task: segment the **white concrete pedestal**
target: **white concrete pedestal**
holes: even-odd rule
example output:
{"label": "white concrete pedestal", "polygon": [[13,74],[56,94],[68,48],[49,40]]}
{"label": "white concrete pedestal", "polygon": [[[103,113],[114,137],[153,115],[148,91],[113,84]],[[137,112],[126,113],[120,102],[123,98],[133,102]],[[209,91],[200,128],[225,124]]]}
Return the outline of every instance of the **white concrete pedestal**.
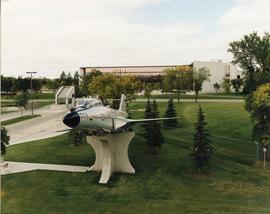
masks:
{"label": "white concrete pedestal", "polygon": [[103,184],[107,183],[112,173],[114,172],[135,173],[135,169],[132,166],[129,160],[128,153],[128,147],[130,142],[136,134],[133,132],[121,132],[123,133],[112,134],[108,134],[100,136],[87,136],[87,141],[93,148],[95,152],[96,158],[95,163],[86,171],[102,171],[101,177],[99,183]]}

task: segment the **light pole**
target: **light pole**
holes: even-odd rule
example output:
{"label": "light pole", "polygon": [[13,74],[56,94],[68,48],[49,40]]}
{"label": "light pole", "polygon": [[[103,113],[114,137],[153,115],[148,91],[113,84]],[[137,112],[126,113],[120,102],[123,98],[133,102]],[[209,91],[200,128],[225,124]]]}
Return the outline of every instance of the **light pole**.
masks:
{"label": "light pole", "polygon": [[259,159],[259,149],[258,151],[259,147],[258,149],[259,144],[256,140],[255,143],[257,146],[257,162]]}
{"label": "light pole", "polygon": [[33,117],[33,100],[32,95],[33,91],[32,80],[32,75],[38,73],[36,72],[26,72],[26,73],[31,75],[31,91],[30,95],[31,101],[31,114]]}
{"label": "light pole", "polygon": [[263,167],[265,168],[266,164],[266,153],[267,149],[264,145],[263,149],[264,157]]}

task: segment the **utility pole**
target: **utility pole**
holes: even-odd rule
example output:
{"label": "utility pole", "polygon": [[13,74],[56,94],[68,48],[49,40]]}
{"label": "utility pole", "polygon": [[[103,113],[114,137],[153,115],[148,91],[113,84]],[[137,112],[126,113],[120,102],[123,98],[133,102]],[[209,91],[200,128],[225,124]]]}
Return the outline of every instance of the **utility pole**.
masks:
{"label": "utility pole", "polygon": [[265,170],[266,164],[266,155],[267,149],[264,145],[263,150],[264,155],[263,160],[263,166]]}
{"label": "utility pole", "polygon": [[33,99],[32,95],[33,91],[32,80],[32,75],[38,73],[36,72],[26,72],[26,73],[31,75],[31,91],[30,95],[31,101],[31,114],[33,117]]}

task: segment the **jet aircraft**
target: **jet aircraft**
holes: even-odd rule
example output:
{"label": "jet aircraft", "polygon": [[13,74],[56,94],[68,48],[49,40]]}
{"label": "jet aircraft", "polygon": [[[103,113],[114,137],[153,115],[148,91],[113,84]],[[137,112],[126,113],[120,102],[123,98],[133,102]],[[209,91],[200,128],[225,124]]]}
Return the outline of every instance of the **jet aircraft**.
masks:
{"label": "jet aircraft", "polygon": [[118,110],[113,109],[103,105],[101,102],[97,102],[93,105],[89,105],[87,108],[84,106],[80,106],[75,109],[69,113],[66,114],[63,119],[63,123],[67,126],[71,128],[79,128],[86,131],[90,134],[114,133],[116,133],[128,130],[129,127],[137,123],[164,120],[174,119],[178,119],[178,117],[166,118],[141,119],[127,119],[128,115],[126,111],[126,95],[121,96],[120,106]]}
{"label": "jet aircraft", "polygon": [[70,109],[71,113],[73,111],[78,111],[76,112],[83,110],[94,107],[101,106],[103,105],[102,101],[98,99],[94,98],[82,98],[84,99],[80,99],[76,101],[76,106]]}

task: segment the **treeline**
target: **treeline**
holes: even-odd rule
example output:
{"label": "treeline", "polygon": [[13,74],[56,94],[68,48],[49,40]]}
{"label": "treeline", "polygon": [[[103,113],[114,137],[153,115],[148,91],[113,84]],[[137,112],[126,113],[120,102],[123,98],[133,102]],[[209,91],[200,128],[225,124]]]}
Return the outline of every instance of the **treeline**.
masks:
{"label": "treeline", "polygon": [[[66,74],[63,70],[59,78],[52,79],[46,78],[33,78],[32,81],[32,87],[34,92],[39,92],[44,89],[50,90],[54,91],[58,89],[59,87],[67,85],[74,85],[77,92],[79,91],[79,73],[76,71],[72,76],[70,72]],[[28,77],[23,78],[22,76],[18,76],[17,78],[13,77],[5,77],[1,74],[1,93],[11,94],[15,94],[19,92],[27,92],[25,91],[31,90],[31,79],[32,78]]]}

